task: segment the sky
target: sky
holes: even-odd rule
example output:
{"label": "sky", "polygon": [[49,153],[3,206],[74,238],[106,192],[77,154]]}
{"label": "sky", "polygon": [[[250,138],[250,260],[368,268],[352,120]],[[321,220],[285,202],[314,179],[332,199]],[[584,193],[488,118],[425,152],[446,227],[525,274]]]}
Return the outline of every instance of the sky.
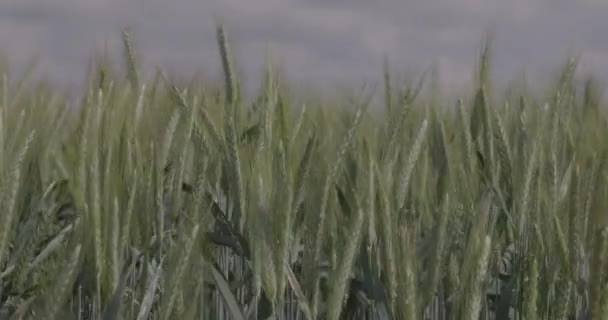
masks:
{"label": "sky", "polygon": [[159,66],[167,72],[188,76],[200,70],[209,78],[217,78],[221,71],[215,35],[215,24],[219,17],[224,21],[245,86],[252,88],[259,79],[268,51],[292,83],[323,89],[335,84],[353,84],[372,83],[381,79],[383,57],[387,56],[395,73],[407,78],[416,77],[433,65],[438,67],[441,84],[447,88],[458,88],[469,84],[485,34],[492,34],[492,72],[498,84],[524,76],[531,82],[547,79],[563,65],[569,56],[581,55],[580,74],[591,72],[602,80],[608,80],[608,8],[608,0],[513,0],[505,1],[483,0],[427,0],[423,1],[397,0],[160,0],[0,0],[0,51],[8,57],[11,66],[19,70],[35,59],[37,63],[37,74],[43,74],[57,83],[69,87],[82,83],[88,61],[105,47],[112,56],[119,61],[121,52],[121,29],[126,27],[132,30],[136,47],[148,72]]}

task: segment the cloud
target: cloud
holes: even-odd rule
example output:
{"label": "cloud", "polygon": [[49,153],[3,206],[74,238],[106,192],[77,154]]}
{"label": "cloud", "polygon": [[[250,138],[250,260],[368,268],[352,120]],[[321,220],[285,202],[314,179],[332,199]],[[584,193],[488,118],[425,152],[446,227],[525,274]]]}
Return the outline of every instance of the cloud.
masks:
{"label": "cloud", "polygon": [[515,77],[524,69],[528,75],[548,73],[559,68],[569,54],[581,53],[585,61],[584,70],[593,70],[600,78],[608,79],[608,43],[603,39],[608,32],[608,6],[601,1],[586,0],[575,3],[563,0],[513,0],[509,1],[449,0],[410,1],[382,0],[372,2],[360,0],[207,0],[176,0],[172,1],[150,0],[3,0],[0,5],[0,50],[6,52],[17,65],[26,63],[31,57],[40,56],[40,70],[63,83],[79,83],[88,59],[107,42],[111,53],[120,58],[120,28],[133,27],[136,43],[148,67],[160,65],[177,72],[192,74],[197,68],[216,75],[219,71],[214,24],[220,16],[225,20],[239,63],[251,87],[260,74],[266,51],[269,47],[274,57],[281,62],[289,77],[300,83],[310,83],[321,88],[338,81],[376,80],[380,78],[382,58],[387,55],[397,70],[410,70],[418,74],[436,62],[439,66],[442,80],[454,86],[469,78],[473,70],[484,33],[490,31],[493,36],[493,69],[498,80],[504,82]]}

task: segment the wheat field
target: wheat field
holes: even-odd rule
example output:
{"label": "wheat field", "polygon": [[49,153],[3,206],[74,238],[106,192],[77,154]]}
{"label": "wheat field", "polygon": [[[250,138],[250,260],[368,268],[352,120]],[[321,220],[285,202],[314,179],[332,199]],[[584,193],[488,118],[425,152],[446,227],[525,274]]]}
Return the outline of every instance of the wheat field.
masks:
{"label": "wheat field", "polygon": [[303,319],[505,319],[608,319],[608,141],[608,120],[599,85],[591,78],[580,88],[575,79],[576,61],[567,62],[547,95],[540,97],[515,89],[499,99],[489,81],[489,47],[480,54],[474,93],[442,102],[434,90],[421,94],[426,81],[395,82],[387,61],[382,90],[361,89],[328,105],[313,98],[304,103],[294,100],[274,65],[269,60],[259,94],[251,101],[245,101],[224,27],[217,25],[218,52],[225,77],[223,84],[209,85],[196,80],[178,85],[159,71],[152,79],[143,79],[133,38],[126,31],[123,35],[125,76],[120,76],[101,62],[91,68],[85,94],[75,107],[44,82],[11,81],[4,71],[0,91],[0,319]]}

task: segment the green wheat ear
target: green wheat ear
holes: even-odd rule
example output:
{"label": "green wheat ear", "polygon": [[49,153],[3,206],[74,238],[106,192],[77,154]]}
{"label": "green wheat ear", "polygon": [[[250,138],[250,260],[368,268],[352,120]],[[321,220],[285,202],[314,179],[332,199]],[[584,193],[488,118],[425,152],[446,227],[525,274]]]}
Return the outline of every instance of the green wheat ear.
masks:
{"label": "green wheat ear", "polygon": [[221,22],[217,24],[216,31],[218,46],[219,48],[222,67],[224,71],[224,75],[227,105],[232,107],[236,103],[239,94],[238,89],[238,83],[235,77],[234,66],[231,49],[229,45],[226,32],[223,23]]}
{"label": "green wheat ear", "polygon": [[82,246],[78,244],[66,261],[65,266],[57,276],[54,284],[52,288],[52,295],[45,297],[40,297],[40,310],[34,314],[43,315],[47,319],[60,319],[62,309],[70,299],[70,295],[79,269],[79,265],[81,261],[81,256]]}
{"label": "green wheat ear", "polygon": [[12,237],[15,224],[19,218],[17,210],[18,199],[22,186],[26,156],[33,142],[35,135],[35,131],[32,131],[28,136],[16,156],[9,174],[0,173],[4,177],[3,182],[0,182],[0,190],[2,193],[0,196],[2,203],[0,207],[4,213],[0,218],[0,266],[3,266],[8,254],[10,243]]}
{"label": "green wheat ear", "polygon": [[166,283],[167,292],[165,292],[161,306],[163,313],[162,319],[170,319],[172,316],[178,294],[183,287],[184,278],[186,271],[190,268],[192,259],[192,252],[195,248],[195,244],[197,243],[200,232],[200,227],[197,223],[191,230],[190,234],[185,234],[185,238],[183,242],[183,251],[174,257],[176,263],[170,268],[172,271],[172,275]]}
{"label": "green wheat ear", "polygon": [[139,69],[136,54],[132,37],[132,31],[129,29],[124,29],[122,32],[122,36],[124,51],[124,58],[126,63],[127,77],[130,83],[132,90],[139,90],[140,86],[140,80]]}
{"label": "green wheat ear", "polygon": [[225,79],[226,102],[226,106],[224,122],[226,143],[225,148],[230,170],[230,186],[235,195],[236,209],[232,219],[233,223],[238,226],[240,231],[243,231],[245,224],[245,208],[244,185],[241,166],[240,153],[237,139],[238,107],[239,101],[238,82],[235,76],[232,55],[223,24],[219,23],[216,29],[217,40]]}

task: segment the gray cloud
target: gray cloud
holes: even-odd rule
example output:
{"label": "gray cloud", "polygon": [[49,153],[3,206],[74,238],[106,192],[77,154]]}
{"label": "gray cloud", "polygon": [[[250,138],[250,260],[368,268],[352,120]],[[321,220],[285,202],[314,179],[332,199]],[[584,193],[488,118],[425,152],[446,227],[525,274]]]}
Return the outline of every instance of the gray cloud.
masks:
{"label": "gray cloud", "polygon": [[176,0],[172,1],[150,0],[3,0],[0,4],[0,50],[6,53],[16,65],[22,65],[35,56],[39,58],[40,71],[66,85],[77,84],[81,81],[88,59],[106,44],[115,58],[120,58],[120,28],[133,27],[137,46],[148,69],[158,64],[172,71],[188,74],[200,69],[211,75],[217,75],[219,71],[214,25],[216,18],[222,17],[226,22],[239,64],[250,87],[259,76],[267,48],[296,83],[309,83],[321,88],[333,82],[379,80],[383,55],[388,55],[396,69],[419,73],[434,63],[438,64],[443,81],[448,85],[458,87],[470,79],[484,33],[489,30],[493,33],[494,69],[497,82],[510,80],[525,70],[530,79],[557,70],[569,54],[581,53],[583,58],[582,71],[592,71],[608,81],[608,42],[602,40],[608,32],[608,5],[598,0],[571,1],[539,0],[486,1],[482,0],[440,0],[418,1],[378,0],[373,2],[360,0],[257,0]]}

